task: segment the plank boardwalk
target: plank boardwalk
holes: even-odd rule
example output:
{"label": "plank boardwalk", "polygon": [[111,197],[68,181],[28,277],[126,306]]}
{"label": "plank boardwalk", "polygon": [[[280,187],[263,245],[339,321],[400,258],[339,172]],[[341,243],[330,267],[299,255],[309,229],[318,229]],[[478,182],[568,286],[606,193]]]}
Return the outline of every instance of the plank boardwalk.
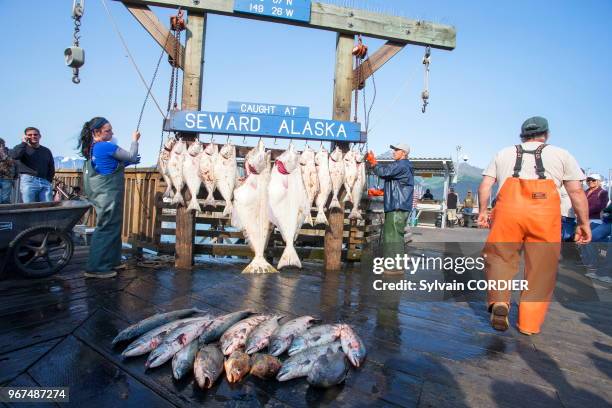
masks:
{"label": "plank boardwalk", "polygon": [[[612,403],[612,303],[589,301],[572,303],[559,301],[553,304],[542,334],[530,337],[522,336],[513,328],[503,334],[491,330],[482,302],[417,302],[407,293],[375,292],[372,288],[373,273],[356,268],[334,273],[322,273],[318,266],[267,276],[247,276],[239,274],[244,263],[215,260],[200,264],[193,273],[168,267],[156,270],[134,267],[120,273],[117,279],[98,281],[83,280],[82,270],[87,254],[87,248],[78,248],[71,264],[58,276],[40,280],[27,280],[12,276],[0,283],[0,385],[5,386],[70,386],[70,405],[81,407],[241,406],[246,407],[374,407],[610,407]],[[192,375],[181,381],[173,381],[169,364],[145,372],[144,357],[125,360],[120,359],[120,348],[113,348],[110,343],[117,331],[154,313],[193,306],[216,313],[224,313],[246,308],[292,316],[311,314],[329,322],[343,321],[353,325],[368,347],[368,360],[363,368],[351,372],[345,385],[326,390],[313,389],[302,379],[281,383],[248,377],[234,386],[223,379],[207,392],[194,387]]]}

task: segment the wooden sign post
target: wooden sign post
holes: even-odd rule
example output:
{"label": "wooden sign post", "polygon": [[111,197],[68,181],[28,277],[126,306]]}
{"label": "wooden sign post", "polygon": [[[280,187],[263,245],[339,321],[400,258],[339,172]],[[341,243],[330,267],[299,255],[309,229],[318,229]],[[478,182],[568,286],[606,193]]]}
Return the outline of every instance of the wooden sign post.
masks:
{"label": "wooden sign post", "polygon": [[[183,83],[182,110],[200,111],[206,15],[210,13],[327,30],[337,32],[336,61],[334,84],[333,119],[337,121],[350,121],[352,91],[359,86],[355,78],[366,79],[381,67],[407,44],[450,50],[454,49],[456,41],[456,30],[451,26],[366,11],[306,0],[296,0],[288,2],[269,0],[116,0],[122,3],[161,46],[171,55],[179,47],[179,67],[184,70]],[[178,207],[176,221],[176,268],[192,268],[195,221],[194,216],[183,207]],[[325,270],[338,270],[341,266],[341,258],[344,212],[344,203],[341,211],[333,210],[328,214],[330,224],[325,233]],[[168,31],[148,6],[180,8],[188,12],[186,45],[184,49],[172,39],[168,40]],[[352,49],[356,34],[386,40],[385,44],[357,69],[352,68]],[[336,142],[344,152],[348,150],[348,143]],[[190,138],[186,132],[184,138]]]}
{"label": "wooden sign post", "polygon": [[[338,34],[336,41],[336,58],[334,82],[333,105],[333,119],[345,121],[350,121],[353,77],[353,64],[352,49],[354,45],[354,35]],[[325,259],[324,257],[325,270],[339,270],[341,267],[341,259],[344,223],[344,211],[345,205],[344,201],[340,199],[340,209],[333,209],[329,210],[327,215],[329,223],[325,233]],[[345,152],[349,150],[349,143],[336,143]],[[332,150],[336,146],[332,144]]]}
{"label": "wooden sign post", "polygon": [[[206,17],[206,13],[190,13],[187,20],[186,29],[187,33],[186,38],[181,106],[183,110],[200,110],[203,81]],[[178,206],[176,216],[176,240],[175,267],[181,269],[190,269],[193,264],[193,248],[195,229],[195,216],[184,206]],[[194,136],[185,135],[184,138],[194,138]]]}

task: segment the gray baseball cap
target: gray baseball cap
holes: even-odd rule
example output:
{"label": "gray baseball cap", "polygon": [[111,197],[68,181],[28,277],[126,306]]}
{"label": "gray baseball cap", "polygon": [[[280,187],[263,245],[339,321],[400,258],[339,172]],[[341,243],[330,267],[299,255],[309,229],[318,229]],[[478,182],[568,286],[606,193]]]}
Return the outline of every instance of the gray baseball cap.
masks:
{"label": "gray baseball cap", "polygon": [[410,152],[410,148],[407,144],[403,143],[399,143],[391,145],[390,144],[390,148],[394,150],[402,150],[406,152],[406,154],[409,154]]}
{"label": "gray baseball cap", "polygon": [[521,128],[521,132],[520,137],[528,137],[534,135],[543,133],[549,131],[549,127],[548,122],[545,118],[537,116],[528,119],[522,124]]}

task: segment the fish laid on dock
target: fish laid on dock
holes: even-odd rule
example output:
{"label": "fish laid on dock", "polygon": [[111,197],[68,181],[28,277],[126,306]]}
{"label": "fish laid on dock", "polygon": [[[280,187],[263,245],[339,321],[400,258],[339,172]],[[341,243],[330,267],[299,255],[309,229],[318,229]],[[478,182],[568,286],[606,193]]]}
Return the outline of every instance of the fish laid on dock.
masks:
{"label": "fish laid on dock", "polygon": [[242,273],[274,273],[279,272],[264,258],[264,252],[267,246],[271,229],[269,218],[268,201],[268,186],[270,179],[270,162],[271,152],[266,152],[264,144],[261,139],[257,146],[248,152],[245,159],[245,169],[247,177],[244,183],[234,191],[234,200],[231,224],[242,231],[251,249],[254,253],[254,257],[249,264]]}
{"label": "fish laid on dock", "polygon": [[171,152],[177,140],[173,137],[169,137],[165,142],[159,154],[158,163],[158,168],[160,173],[166,184],[166,189],[163,195],[164,198],[173,198],[174,194],[172,181],[169,174],[168,169],[168,163],[170,159]]}
{"label": "fish laid on dock", "polygon": [[172,370],[174,378],[178,380],[185,376],[188,372],[192,371],[193,366],[194,362],[199,346],[197,339],[195,339],[189,343],[175,354],[172,360]]}
{"label": "fish laid on dock", "polygon": [[231,383],[239,382],[243,378],[250,372],[250,359],[249,355],[244,352],[240,350],[236,350],[225,360],[224,365],[227,380]]}
{"label": "fish laid on dock", "polygon": [[127,346],[125,350],[121,353],[123,357],[132,357],[145,354],[156,348],[163,340],[167,334],[178,327],[191,322],[203,319],[208,319],[208,317],[197,317],[195,318],[179,319],[151,330],[139,337]]}
{"label": "fish laid on dock", "polygon": [[218,341],[221,337],[230,327],[254,313],[246,309],[241,311],[231,313],[215,318],[212,322],[204,331],[200,336],[199,339],[200,344],[206,344]]}
{"label": "fish laid on dock", "polygon": [[[319,192],[319,183],[316,164],[315,163],[315,152],[308,145],[300,155],[300,161],[302,177],[309,203],[309,207],[312,208],[318,192]],[[306,218],[305,222],[313,227],[314,224],[310,212],[309,212]]]}
{"label": "fish laid on dock", "polygon": [[315,324],[321,321],[310,316],[303,316],[291,320],[280,326],[275,330],[270,339],[269,351],[271,355],[278,356],[288,349],[293,339],[301,334]]}
{"label": "fish laid on dock", "polygon": [[193,315],[194,314],[200,312],[199,309],[191,308],[153,315],[137,323],[130,326],[118,333],[116,337],[112,340],[112,344],[114,345],[121,341],[129,340],[139,336],[155,328],[178,319]]}
{"label": "fish laid on dock", "polygon": [[282,362],[276,357],[266,354],[256,353],[251,356],[251,367],[250,374],[262,379],[267,379],[274,378],[278,372],[282,365]]}
{"label": "fish laid on dock", "polygon": [[197,383],[200,388],[207,389],[211,388],[220,376],[224,369],[224,357],[218,346],[214,345],[204,345],[198,350],[194,363],[194,375]]}
{"label": "fish laid on dock", "polygon": [[339,339],[340,338],[341,326],[336,324],[326,324],[313,327],[307,330],[294,338],[288,350],[288,355],[291,356],[310,348],[331,343]]}
{"label": "fish laid on dock", "polygon": [[333,352],[341,351],[341,346],[340,342],[335,342],[329,344],[310,348],[289,358],[283,362],[283,364],[276,377],[278,381],[287,381],[295,378],[306,377],[309,373],[314,363],[321,355],[325,355],[329,349]]}
{"label": "fish laid on dock", "polygon": [[220,343],[223,354],[227,356],[239,349],[244,347],[247,339],[250,334],[258,325],[271,318],[271,316],[265,315],[256,315],[240,321],[232,326],[221,336]]}
{"label": "fish laid on dock", "polygon": [[221,148],[215,160],[213,173],[216,188],[221,194],[225,201],[225,205],[222,216],[229,216],[232,212],[232,202],[233,194],[236,182],[237,170],[236,151],[236,147],[232,144],[228,142]]}
{"label": "fish laid on dock", "polygon": [[245,350],[247,354],[252,354],[261,350],[269,346],[270,338],[274,332],[279,326],[278,321],[284,316],[275,316],[270,319],[258,325],[248,337],[245,346]]}
{"label": "fish laid on dock", "polygon": [[199,165],[201,156],[203,152],[202,144],[196,140],[191,143],[184,158],[183,165],[183,179],[184,179],[191,196],[191,198],[187,209],[199,212],[201,209],[197,199],[202,183],[199,177]]}
{"label": "fish laid on dock", "polygon": [[329,349],[325,354],[317,358],[309,372],[307,378],[308,384],[319,387],[326,388],[345,382],[349,369],[345,353],[340,352],[333,352]]}
{"label": "fish laid on dock", "polygon": [[315,164],[317,169],[317,173],[319,185],[319,189],[315,201],[317,209],[317,215],[315,221],[316,224],[323,224],[328,225],[328,221],[325,212],[326,207],[329,196],[332,190],[331,178],[329,170],[329,152],[322,146],[315,156]]}
{"label": "fish laid on dock", "polygon": [[358,367],[362,364],[366,356],[366,349],[364,344],[360,337],[358,336],[350,326],[346,324],[341,324],[340,335],[342,349],[353,366]]}
{"label": "fish laid on dock", "polygon": [[336,146],[335,150],[329,155],[329,169],[332,187],[332,199],[330,203],[329,208],[341,208],[339,198],[340,191],[344,183],[345,169],[343,158],[343,153],[339,146]]}
{"label": "fish laid on dock", "polygon": [[169,360],[180,350],[185,346],[198,338],[204,330],[212,321],[212,316],[210,319],[193,322],[180,326],[167,334],[162,343],[154,350],[150,354],[145,364],[146,368],[152,368],[160,366]]}
{"label": "fish laid on dock", "polygon": [[278,157],[273,167],[268,188],[268,198],[270,221],[278,228],[285,243],[285,248],[277,265],[277,270],[287,266],[295,266],[301,269],[301,262],[295,249],[294,244],[300,229],[307,217],[310,217],[310,206],[302,178],[299,162],[299,156],[291,142],[288,149]]}

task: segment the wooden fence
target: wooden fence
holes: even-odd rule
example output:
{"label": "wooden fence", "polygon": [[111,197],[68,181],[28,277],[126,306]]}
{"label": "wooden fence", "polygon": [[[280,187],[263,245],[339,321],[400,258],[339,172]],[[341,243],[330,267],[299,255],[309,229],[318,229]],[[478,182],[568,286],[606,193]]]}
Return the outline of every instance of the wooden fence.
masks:
{"label": "wooden fence", "polygon": [[[166,185],[158,172],[153,168],[126,169],[125,175],[124,220],[121,240],[132,245],[135,250],[145,248],[162,254],[174,254],[175,223],[176,209],[162,198]],[[215,192],[216,203],[214,207],[204,207],[204,188],[198,198],[203,210],[196,215],[196,230],[194,236],[194,255],[205,255],[251,257],[252,253],[245,241],[242,233],[231,227],[229,217],[222,217],[224,202],[218,192]],[[363,246],[378,241],[383,221],[382,202],[378,199],[371,200],[364,197],[361,204],[364,220],[348,220],[349,209],[345,210],[342,259],[346,261],[360,261]],[[320,260],[324,257],[324,244],[325,226],[310,226],[304,225],[299,234],[295,246],[301,259]],[[56,171],[56,177],[68,186],[78,186],[82,188],[81,170],[61,170]],[[280,257],[284,244],[278,230],[274,229],[271,235],[266,255],[271,259]],[[88,220],[88,225],[95,226],[95,214],[91,214]],[[311,215],[317,215],[314,208]]]}

